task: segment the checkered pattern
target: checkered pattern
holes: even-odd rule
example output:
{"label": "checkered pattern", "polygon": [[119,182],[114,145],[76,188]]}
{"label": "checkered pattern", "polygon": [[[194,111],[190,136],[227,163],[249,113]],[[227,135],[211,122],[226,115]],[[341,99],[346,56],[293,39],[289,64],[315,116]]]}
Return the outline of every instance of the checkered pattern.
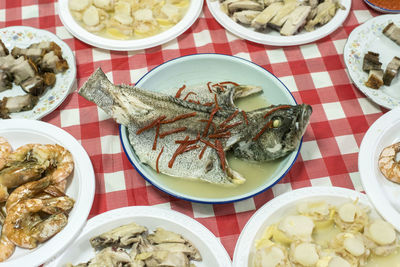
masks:
{"label": "checkered pattern", "polygon": [[294,189],[309,186],[339,186],[362,191],[358,169],[357,160],[360,143],[369,126],[385,111],[367,99],[351,82],[346,72],[343,60],[343,47],[350,32],[357,26],[377,14],[366,6],[362,0],[354,0],[351,12],[342,26],[332,34],[314,43],[290,47],[276,47],[260,45],[240,39],[225,30],[213,18],[205,3],[201,16],[194,25],[178,38],[161,46],[140,51],[124,52],[114,52],[94,48],[72,37],[63,26],[57,14],[57,2],[53,0],[2,0],[0,4],[0,27],[23,25],[45,29],[55,33],[69,45],[76,55],[78,88],[82,85],[96,68],[101,66],[111,80],[116,83],[134,83],[146,72],[168,60],[185,55],[197,53],[219,53],[233,55],[248,59],[260,65],[273,73],[287,85],[298,102],[311,104],[314,110],[310,124],[305,134],[301,154],[292,168],[282,181],[269,190],[249,199],[231,204],[213,205],[193,203],[171,197],[148,184],[135,170],[129,162],[121,147],[117,124],[93,104],[80,97],[76,92],[72,93],[58,109],[42,120],[60,127],[72,134],[83,146],[89,154],[93,164],[96,177],[96,193],[90,217],[109,210],[132,205],[156,205],[163,208],[176,210],[196,219],[214,233],[232,256],[237,239],[243,227],[254,212],[275,196]]}

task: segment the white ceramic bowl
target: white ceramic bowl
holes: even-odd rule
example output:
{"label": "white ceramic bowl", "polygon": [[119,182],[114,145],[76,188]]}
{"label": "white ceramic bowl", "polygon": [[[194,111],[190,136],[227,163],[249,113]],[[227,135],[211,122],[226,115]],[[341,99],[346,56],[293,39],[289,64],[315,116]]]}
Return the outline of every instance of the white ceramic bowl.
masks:
{"label": "white ceramic bowl", "polygon": [[375,121],[373,125],[369,128],[362,141],[358,159],[358,163],[362,184],[369,198],[379,213],[399,231],[400,231],[400,184],[397,184],[386,179],[380,171],[378,167],[378,161],[381,151],[386,147],[400,141],[400,107],[399,107],[388,112]]}
{"label": "white ceramic bowl", "polygon": [[396,10],[384,8],[370,2],[371,1],[365,0],[363,1],[370,6],[370,7],[379,12],[384,13],[400,13],[400,10]]}
{"label": "white ceramic bowl", "polygon": [[296,205],[300,202],[325,201],[330,204],[337,206],[347,202],[357,200],[361,204],[362,204],[372,208],[370,216],[373,218],[378,218],[379,216],[373,208],[365,195],[349,189],[334,187],[307,187],[285,193],[273,199],[260,208],[250,219],[246,224],[240,235],[236,245],[233,260],[233,267],[238,267],[251,266],[250,263],[255,240],[260,239],[266,227],[281,220],[285,216],[289,214],[296,214]]}
{"label": "white ceramic bowl", "polygon": [[[175,59],[167,62],[153,69],[138,81],[137,86],[144,89],[172,94],[177,93],[170,90],[171,89],[180,87],[184,84],[189,85],[196,85],[210,81],[232,81],[242,84],[249,84],[263,87],[264,92],[261,96],[267,99],[270,104],[296,104],[295,100],[284,84],[275,76],[263,68],[247,60],[237,57],[218,54],[196,54]],[[261,186],[247,192],[231,197],[197,197],[177,190],[173,187],[159,179],[156,172],[150,167],[141,163],[130,143],[128,137],[128,131],[126,127],[120,125],[120,134],[121,140],[124,150],[130,161],[141,175],[149,182],[161,190],[176,197],[191,201],[209,203],[220,203],[236,201],[251,197],[269,188],[279,181],[289,170],[295,161],[300,150],[300,146],[293,152],[281,160],[278,167],[271,177],[266,180]]]}
{"label": "white ceramic bowl", "polygon": [[131,40],[118,40],[100,37],[88,31],[78,24],[72,16],[69,10],[68,3],[69,0],[58,0],[58,13],[63,24],[72,35],[84,42],[96,47],[106,49],[120,51],[127,51],[144,49],[163,44],[177,37],[188,29],[197,19],[201,12],[203,4],[203,1],[197,0],[191,0],[190,5],[184,17],[176,25],[165,31],[156,35],[147,38]]}
{"label": "white ceramic bowl", "polygon": [[198,267],[226,267],[231,266],[231,261],[229,256],[225,249],[216,237],[206,228],[201,224],[193,219],[176,211],[163,209],[149,206],[136,206],[132,207],[128,207],[112,210],[101,214],[90,219],[79,237],[65,251],[62,255],[46,266],[52,266],[56,267],[63,266],[67,263],[71,263],[76,264],[86,262],[95,255],[94,250],[91,246],[89,240],[93,237],[122,225],[134,222],[148,228],[150,232],[154,231],[157,227],[161,227],[167,230],[175,232],[187,239],[198,249],[202,257],[202,261],[192,261]]}
{"label": "white ceramic bowl", "polygon": [[73,208],[69,214],[68,223],[59,233],[33,250],[17,248],[15,252],[7,261],[0,263],[1,267],[37,266],[49,260],[64,250],[79,234],[85,224],[92,205],[95,189],[95,180],[93,168],[89,157],[86,152],[77,140],[68,133],[57,127],[41,121],[20,119],[1,120],[0,127],[0,135],[6,138],[15,150],[22,145],[30,143],[53,144],[58,144],[68,149],[71,153],[74,159],[74,169],[73,173],[68,179],[66,194],[74,199],[75,203]]}
{"label": "white ceramic bowl", "polygon": [[208,8],[216,20],[226,29],[236,35],[246,40],[252,41],[260,44],[276,46],[289,46],[309,43],[320,39],[330,34],[343,24],[349,13],[351,8],[352,0],[341,0],[340,3],[346,8],[343,10],[338,8],[336,15],[326,24],[321,27],[317,27],[314,31],[310,32],[303,30],[298,34],[291,36],[282,36],[276,31],[272,30],[266,33],[254,31],[254,29],[239,24],[234,21],[220,9],[220,5],[219,1],[211,0],[206,0]]}

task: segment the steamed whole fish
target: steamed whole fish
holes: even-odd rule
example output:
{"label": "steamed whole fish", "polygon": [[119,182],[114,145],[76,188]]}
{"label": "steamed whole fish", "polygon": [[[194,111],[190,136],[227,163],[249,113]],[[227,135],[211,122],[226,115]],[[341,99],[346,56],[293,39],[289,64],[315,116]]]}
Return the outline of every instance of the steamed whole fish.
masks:
{"label": "steamed whole fish", "polygon": [[241,184],[246,180],[243,176],[230,168],[225,157],[225,152],[231,150],[236,157],[252,161],[261,161],[272,160],[283,157],[297,148],[308,123],[312,111],[309,105],[288,105],[272,106],[248,112],[241,111],[233,103],[234,99],[260,92],[262,88],[251,86],[243,86],[230,82],[215,84],[208,83],[204,88],[192,89],[187,93],[184,87],[180,88],[175,96],[143,90],[136,87],[124,85],[114,85],[109,81],[101,69],[97,69],[82,87],[78,93],[86,99],[93,102],[119,123],[124,125],[128,128],[130,142],[141,162],[150,166],[157,171],[172,176],[198,179],[217,184]]}

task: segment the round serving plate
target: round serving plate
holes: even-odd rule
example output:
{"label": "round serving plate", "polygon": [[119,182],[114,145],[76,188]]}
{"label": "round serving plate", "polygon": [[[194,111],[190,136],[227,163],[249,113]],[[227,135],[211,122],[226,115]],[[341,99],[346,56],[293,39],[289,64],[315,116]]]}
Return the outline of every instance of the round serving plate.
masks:
{"label": "round serving plate", "polygon": [[226,29],[236,35],[246,40],[252,41],[260,44],[276,46],[291,46],[309,43],[320,39],[330,34],[342,25],[350,12],[352,0],[341,0],[340,2],[344,9],[338,9],[336,15],[326,24],[320,27],[317,27],[313,32],[308,32],[304,30],[292,36],[282,36],[279,32],[272,30],[268,32],[256,32],[253,28],[244,26],[237,23],[221,10],[219,1],[206,0],[208,8],[215,19]]}
{"label": "round serving plate", "polygon": [[[247,60],[237,57],[218,54],[197,54],[182,57],[169,61],[153,69],[140,79],[136,85],[141,88],[153,91],[176,95],[176,89],[180,87],[184,84],[188,86],[193,85],[204,84],[210,81],[233,81],[240,84],[249,84],[259,86],[264,90],[260,97],[267,99],[270,104],[296,104],[295,100],[286,86],[275,76],[263,68]],[[150,167],[141,163],[129,141],[128,132],[126,126],[120,126],[120,135],[122,144],[127,157],[139,173],[149,182],[159,189],[173,196],[190,201],[206,203],[223,203],[236,201],[251,197],[271,187],[284,177],[294,163],[300,150],[301,145],[293,152],[284,158],[280,160],[279,164],[275,171],[269,178],[260,177],[260,179],[265,179],[261,185],[248,191],[229,197],[222,197],[217,194],[212,197],[207,197],[195,196],[183,190],[179,190],[158,177],[160,176]],[[193,181],[186,180],[189,184]]]}
{"label": "round serving plate", "polygon": [[199,251],[202,257],[202,261],[192,261],[198,267],[206,267],[210,266],[221,267],[231,266],[231,261],[229,256],[225,249],[217,238],[205,227],[194,219],[175,211],[148,206],[133,206],[112,210],[101,214],[92,218],[88,221],[81,234],[65,251],[64,253],[46,266],[54,266],[55,267],[64,266],[68,263],[76,264],[86,262],[95,256],[94,250],[91,246],[89,240],[93,237],[125,224],[134,223],[147,227],[150,232],[154,231],[158,226],[166,230],[175,232],[191,242]]}
{"label": "round serving plate", "polygon": [[[38,43],[44,41],[55,42],[62,50],[62,56],[68,63],[69,69],[62,73],[56,74],[56,82],[54,86],[46,90],[43,95],[41,95],[37,104],[32,110],[9,114],[11,118],[28,119],[40,119],[53,111],[63,102],[70,92],[75,82],[76,74],[76,66],[74,54],[68,45],[60,39],[54,34],[48,31],[25,26],[13,26],[0,29],[0,38],[9,51],[10,51],[15,47],[25,48],[34,43]],[[26,94],[20,86],[13,84],[12,89],[0,92],[0,100],[4,97],[8,97]]]}
{"label": "round serving plate", "polygon": [[381,151],[386,147],[400,141],[400,107],[399,107],[388,112],[375,121],[371,127],[369,128],[362,141],[358,159],[358,163],[361,180],[366,193],[378,212],[400,232],[400,204],[399,200],[400,196],[400,184],[397,184],[386,179],[380,171],[378,166],[378,162]]}
{"label": "round serving plate", "polygon": [[95,47],[112,50],[121,51],[139,50],[154,47],[165,43],[177,37],[187,30],[197,19],[201,12],[203,4],[203,1],[195,0],[191,0],[187,11],[185,15],[176,25],[165,31],[153,36],[141,39],[125,40],[118,40],[102,37],[94,34],[88,31],[78,24],[72,16],[69,9],[68,2],[70,0],[58,0],[58,13],[63,24],[71,34],[80,40]]}
{"label": "round serving plate", "polygon": [[323,201],[336,206],[352,201],[357,201],[361,204],[371,208],[370,216],[373,218],[379,218],[379,216],[373,208],[367,197],[363,194],[349,189],[337,187],[307,187],[288,192],[280,195],[271,200],[260,208],[250,219],[246,224],[241,233],[236,244],[233,260],[233,267],[252,266],[251,262],[255,241],[261,238],[262,234],[269,225],[279,222],[283,217],[292,214],[296,214],[296,207],[297,203],[306,202]]}
{"label": "round serving plate", "polygon": [[0,136],[5,137],[14,149],[26,144],[32,143],[47,144],[58,144],[64,147],[70,151],[74,160],[74,171],[68,178],[66,194],[75,200],[74,206],[68,216],[68,223],[59,233],[47,241],[41,244],[35,249],[30,250],[17,247],[13,255],[7,260],[0,263],[0,266],[5,266],[9,267],[16,266],[26,266],[29,262],[29,266],[37,266],[49,260],[64,250],[79,234],[85,224],[93,202],[95,187],[95,178],[93,168],[89,157],[85,150],[75,138],[63,130],[53,125],[41,121],[21,119],[10,119],[1,121],[0,126]]}
{"label": "round serving plate", "polygon": [[365,3],[375,10],[382,13],[400,13],[400,10],[397,10],[384,8],[376,4],[371,3],[369,0],[364,0]]}
{"label": "round serving plate", "polygon": [[383,85],[380,89],[371,89],[364,84],[368,78],[368,73],[363,71],[362,68],[364,55],[369,51],[379,53],[379,60],[383,63],[382,68],[386,69],[387,64],[392,60],[394,56],[399,55],[399,50],[400,46],[391,40],[382,33],[383,30],[391,21],[400,26],[400,14],[396,15],[386,15],[378,16],[369,20],[363,24],[355,28],[351,33],[348,38],[344,48],[344,60],[349,74],[353,82],[361,92],[362,92],[370,99],[377,104],[382,106],[388,109],[392,109],[396,107],[400,106],[400,78],[398,77],[394,78],[390,86]]}

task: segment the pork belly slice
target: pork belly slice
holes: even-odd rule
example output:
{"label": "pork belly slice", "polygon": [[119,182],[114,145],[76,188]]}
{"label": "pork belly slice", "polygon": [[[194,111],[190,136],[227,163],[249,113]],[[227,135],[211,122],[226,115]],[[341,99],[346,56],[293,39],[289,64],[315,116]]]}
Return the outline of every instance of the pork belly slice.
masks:
{"label": "pork belly slice", "polygon": [[36,65],[29,59],[25,59],[24,57],[20,57],[15,61],[13,65],[10,69],[10,73],[13,75],[15,84],[19,85],[24,81],[35,76],[37,76],[36,75],[38,71]]}
{"label": "pork belly slice", "polygon": [[398,57],[394,57],[388,65],[383,76],[383,81],[386,86],[390,86],[392,81],[396,76],[400,67],[400,58]]}
{"label": "pork belly slice", "polygon": [[382,64],[379,60],[379,53],[368,51],[368,53],[364,55],[363,64],[362,69],[367,72],[371,70],[380,70],[382,66]]}
{"label": "pork belly slice", "polygon": [[20,85],[25,92],[31,94],[35,96],[37,96],[41,95],[44,91],[46,87],[45,86],[44,81],[42,77],[38,75],[35,76],[30,78],[22,82]]}
{"label": "pork belly slice", "polygon": [[396,26],[393,22],[390,22],[383,30],[383,34],[399,45],[400,45],[400,27]]}
{"label": "pork belly slice", "polygon": [[366,86],[373,89],[378,89],[384,84],[383,81],[383,71],[381,70],[370,70],[369,74],[368,79],[365,83]]}
{"label": "pork belly slice", "polygon": [[277,2],[271,4],[266,8],[257,16],[255,17],[251,23],[251,26],[255,28],[256,29],[265,29],[268,23],[278,12],[283,6],[283,3],[281,2]]}
{"label": "pork belly slice", "polygon": [[298,6],[289,16],[287,20],[283,26],[280,32],[280,34],[286,36],[290,36],[297,32],[301,26],[302,27],[306,23],[306,19],[311,11],[311,7],[309,6]]}
{"label": "pork belly slice", "polygon": [[38,101],[38,97],[37,96],[33,96],[29,94],[25,94],[27,95],[23,95],[11,97],[5,97],[1,100],[0,101],[0,117],[3,118],[9,118],[8,114],[10,113],[24,111],[30,110],[35,106]]}
{"label": "pork belly slice", "polygon": [[44,55],[39,65],[42,70],[49,71],[54,73],[58,73],[63,72],[69,68],[67,61],[62,58],[59,57],[56,52],[52,51],[50,51]]}
{"label": "pork belly slice", "polygon": [[0,92],[7,90],[12,88],[12,77],[10,73],[6,71],[0,69]]}

